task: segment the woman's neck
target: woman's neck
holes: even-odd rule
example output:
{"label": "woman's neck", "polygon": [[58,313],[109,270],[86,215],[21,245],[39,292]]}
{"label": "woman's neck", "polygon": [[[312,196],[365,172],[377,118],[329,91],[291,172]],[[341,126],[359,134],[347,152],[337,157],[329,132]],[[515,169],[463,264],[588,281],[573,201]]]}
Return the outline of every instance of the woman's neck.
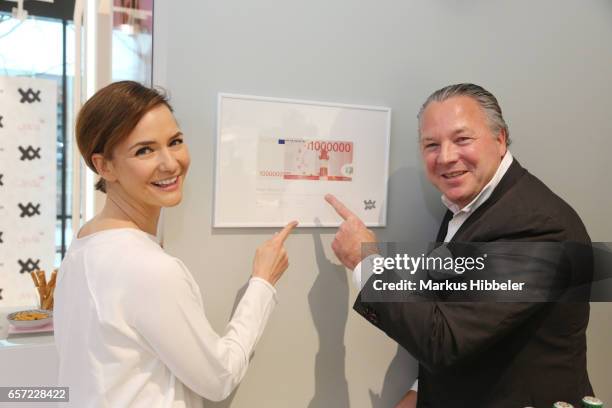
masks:
{"label": "woman's neck", "polygon": [[137,203],[123,192],[117,189],[109,189],[107,192],[107,199],[104,208],[98,216],[98,220],[111,221],[125,227],[131,225],[152,235],[156,235],[157,231],[157,226],[160,214],[161,208],[149,206]]}

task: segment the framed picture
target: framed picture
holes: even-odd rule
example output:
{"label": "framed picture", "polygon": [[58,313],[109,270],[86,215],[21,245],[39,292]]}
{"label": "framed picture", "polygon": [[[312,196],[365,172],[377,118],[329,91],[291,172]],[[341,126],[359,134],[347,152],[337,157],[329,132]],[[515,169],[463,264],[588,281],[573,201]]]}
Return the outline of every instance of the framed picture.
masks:
{"label": "framed picture", "polygon": [[218,113],[213,227],[280,227],[292,220],[298,220],[300,227],[336,227],[343,221],[324,199],[325,194],[331,193],[344,203],[369,226],[386,226],[387,191],[391,109],[384,107],[362,106],[229,94],[221,93],[218,99]]}

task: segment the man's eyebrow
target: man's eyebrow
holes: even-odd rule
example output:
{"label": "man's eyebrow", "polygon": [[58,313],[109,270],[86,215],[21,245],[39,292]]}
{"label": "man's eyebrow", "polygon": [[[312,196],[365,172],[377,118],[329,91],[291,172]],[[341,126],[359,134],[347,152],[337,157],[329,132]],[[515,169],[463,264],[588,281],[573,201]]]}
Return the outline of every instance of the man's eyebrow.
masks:
{"label": "man's eyebrow", "polygon": [[453,131],[453,135],[456,135],[462,133],[469,133],[470,131],[470,129],[466,127],[462,127],[458,128]]}
{"label": "man's eyebrow", "polygon": [[431,137],[428,136],[423,138],[420,140],[423,142],[433,141],[435,141],[437,140]]}
{"label": "man's eyebrow", "polygon": [[[131,150],[135,148],[136,147],[143,146],[147,146],[158,143],[154,141],[145,140],[147,141],[144,141],[138,142],[131,146],[128,150]],[[175,138],[183,135],[184,134],[180,131],[179,131],[169,138],[171,140]]]}

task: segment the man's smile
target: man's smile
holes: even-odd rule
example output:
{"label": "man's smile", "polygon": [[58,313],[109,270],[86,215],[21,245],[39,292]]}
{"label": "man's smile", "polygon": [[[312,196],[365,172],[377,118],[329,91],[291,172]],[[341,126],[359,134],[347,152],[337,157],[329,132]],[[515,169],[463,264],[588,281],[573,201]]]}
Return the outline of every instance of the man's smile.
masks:
{"label": "man's smile", "polygon": [[462,170],[460,171],[456,171],[443,173],[441,176],[446,179],[455,179],[460,177],[469,172]]}

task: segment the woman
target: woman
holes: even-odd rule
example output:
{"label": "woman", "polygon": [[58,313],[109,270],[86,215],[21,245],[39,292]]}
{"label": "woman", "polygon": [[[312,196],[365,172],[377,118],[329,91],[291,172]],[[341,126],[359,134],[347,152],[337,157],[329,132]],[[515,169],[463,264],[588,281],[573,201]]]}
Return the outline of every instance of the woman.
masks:
{"label": "woman", "polygon": [[164,252],[155,239],[161,207],[173,207],[181,201],[183,184],[190,162],[188,150],[167,100],[156,91],[129,80],[112,84],[97,92],[83,107],[77,120],[76,137],[81,154],[89,167],[101,177],[95,188],[106,193],[106,203],[101,213],[84,225],[73,241],[61,265],[56,292],[55,317],[55,335],[60,361],[59,384],[70,387],[70,404],[77,407],[192,407],[201,405],[201,397],[221,401],[229,395],[245,374],[250,356],[276,303],[274,285],[289,265],[283,243],[297,223],[293,222],[256,250],[250,283],[222,337],[216,334],[205,317],[199,287],[183,263]]}

